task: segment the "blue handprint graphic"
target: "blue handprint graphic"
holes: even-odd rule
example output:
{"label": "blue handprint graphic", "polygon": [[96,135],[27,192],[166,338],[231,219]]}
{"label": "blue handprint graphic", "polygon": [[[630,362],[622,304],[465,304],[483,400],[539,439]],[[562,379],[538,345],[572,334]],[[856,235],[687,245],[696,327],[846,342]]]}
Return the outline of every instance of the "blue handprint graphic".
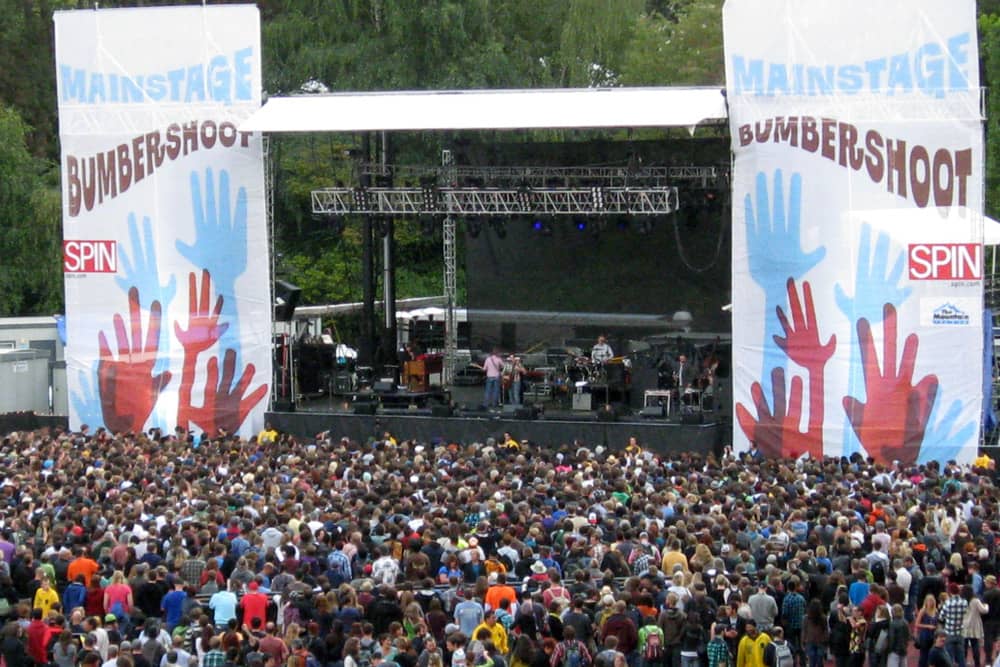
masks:
{"label": "blue handprint graphic", "polygon": [[975,423],[971,421],[955,428],[963,405],[959,399],[954,400],[944,416],[938,415],[945,402],[943,396],[944,392],[939,390],[931,410],[917,462],[921,464],[931,461],[945,461],[956,459],[959,453],[973,435],[975,428]]}
{"label": "blue handprint graphic", "polygon": [[[136,287],[143,296],[149,295],[150,301],[159,301],[163,310],[167,311],[176,293],[176,276],[171,275],[165,285],[160,283],[154,238],[151,221],[147,215],[143,217],[141,237],[138,227],[136,214],[133,212],[128,215],[129,236],[132,250],[130,254],[123,249],[120,253],[121,270],[114,280],[127,295],[131,287]],[[170,338],[165,326],[161,331],[158,348],[161,352],[154,372],[160,374],[167,370],[170,362],[169,349]]]}
{"label": "blue handprint graphic", "polygon": [[235,206],[231,206],[230,181],[228,170],[219,170],[217,184],[211,169],[206,169],[203,183],[197,171],[190,174],[191,198],[196,234],[195,242],[191,245],[178,240],[176,246],[181,255],[200,269],[206,269],[210,272],[217,294],[222,296],[224,304],[220,319],[230,325],[218,343],[222,350],[236,350],[236,367],[242,368],[239,322],[235,285],[238,278],[247,269],[247,193],[245,187],[239,187],[235,199]]}
{"label": "blue handprint graphic", "polygon": [[777,308],[786,306],[786,287],[788,279],[799,280],[825,257],[825,247],[821,246],[809,252],[802,251],[801,242],[801,174],[795,173],[791,176],[787,204],[785,199],[783,174],[780,169],[774,172],[772,192],[769,197],[767,178],[765,172],[758,172],[756,180],[756,209],[749,193],[745,198],[746,231],[749,268],[751,277],[765,291],[765,323],[762,340],[763,352],[763,366],[759,376],[765,396],[771,395],[771,371],[776,368],[784,368],[787,362],[786,355],[773,340],[783,334],[777,315]]}
{"label": "blue handprint graphic", "polygon": [[79,421],[79,425],[87,424],[92,432],[104,425],[103,412],[97,381],[99,360],[95,360],[91,365],[90,371],[79,370],[78,374],[78,384],[80,392],[71,392],[70,397]]}
{"label": "blue handprint graphic", "polygon": [[[884,232],[879,233],[872,253],[871,226],[865,222],[861,228],[854,291],[854,297],[849,297],[841,284],[835,285],[835,299],[838,307],[851,324],[850,356],[847,395],[865,401],[866,397],[861,348],[855,325],[859,319],[866,319],[871,325],[882,322],[884,305],[891,304],[898,310],[900,306],[911,294],[911,288],[900,285],[904,269],[905,253],[899,252],[890,270],[889,265],[890,237]],[[848,420],[845,424],[844,432],[843,455],[848,456],[862,449],[855,433]]]}

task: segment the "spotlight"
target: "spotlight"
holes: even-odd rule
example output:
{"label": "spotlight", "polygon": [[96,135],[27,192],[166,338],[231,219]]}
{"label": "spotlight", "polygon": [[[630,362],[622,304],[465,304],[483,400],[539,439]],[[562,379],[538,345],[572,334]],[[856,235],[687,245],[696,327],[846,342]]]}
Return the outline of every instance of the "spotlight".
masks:
{"label": "spotlight", "polygon": [[616,220],[616,226],[618,230],[623,231],[627,231],[629,227],[629,219],[623,216],[619,216]]}
{"label": "spotlight", "polygon": [[543,236],[552,236],[552,228],[550,223],[546,220],[540,218],[536,218],[532,225],[533,230],[539,233]]}
{"label": "spotlight", "polygon": [[653,224],[652,220],[647,217],[643,217],[638,223],[637,232],[641,235],[647,235],[651,233],[653,229]]}
{"label": "spotlight", "polygon": [[469,237],[475,239],[480,235],[482,228],[482,221],[478,218],[473,217],[468,219],[465,221],[466,231]]}
{"label": "spotlight", "polygon": [[361,212],[369,210],[369,194],[365,188],[356,188],[352,191],[354,203],[354,210]]}
{"label": "spotlight", "polygon": [[424,210],[431,211],[437,210],[438,192],[436,188],[423,188],[421,189]]}
{"label": "spotlight", "polygon": [[422,215],[419,219],[421,230],[421,234],[426,238],[430,238],[434,236],[437,230],[437,225],[434,216],[428,215]]}
{"label": "spotlight", "polygon": [[578,220],[575,222],[575,226],[578,231],[585,231],[587,228],[587,222],[584,220]]}
{"label": "spotlight", "polygon": [[384,238],[388,235],[389,227],[389,219],[384,216],[376,216],[374,220],[374,226],[379,236]]}

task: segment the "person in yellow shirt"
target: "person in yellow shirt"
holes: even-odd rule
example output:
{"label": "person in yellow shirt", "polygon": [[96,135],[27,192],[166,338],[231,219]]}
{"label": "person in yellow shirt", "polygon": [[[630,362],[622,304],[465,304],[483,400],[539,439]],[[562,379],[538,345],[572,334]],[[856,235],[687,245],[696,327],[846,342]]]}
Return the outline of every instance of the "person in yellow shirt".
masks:
{"label": "person in yellow shirt", "polygon": [[33,602],[33,609],[41,609],[43,618],[47,618],[52,607],[56,604],[60,602],[59,595],[51,586],[50,580],[45,576],[40,582],[40,586],[35,594]]}
{"label": "person in yellow shirt", "polygon": [[688,560],[681,549],[679,539],[673,538],[667,544],[662,556],[661,563],[661,571],[665,573],[669,576],[673,575],[675,565],[681,565],[683,571],[686,575],[690,572]]}
{"label": "person in yellow shirt", "polygon": [[491,610],[485,613],[484,621],[473,630],[472,637],[479,640],[481,631],[485,629],[500,655],[507,655],[509,651],[508,638],[506,630],[502,624],[496,620],[495,610]]}
{"label": "person in yellow shirt", "polygon": [[276,442],[279,436],[278,432],[275,430],[270,422],[266,422],[263,430],[257,435],[257,439],[260,444],[263,444],[269,442]]}
{"label": "person in yellow shirt", "polygon": [[764,653],[766,648],[772,641],[767,633],[760,632],[757,627],[756,622],[748,619],[745,626],[745,634],[738,644],[736,667],[765,667]]}
{"label": "person in yellow shirt", "polygon": [[974,459],[973,467],[984,470],[993,470],[995,464],[992,458],[985,453],[984,453]]}

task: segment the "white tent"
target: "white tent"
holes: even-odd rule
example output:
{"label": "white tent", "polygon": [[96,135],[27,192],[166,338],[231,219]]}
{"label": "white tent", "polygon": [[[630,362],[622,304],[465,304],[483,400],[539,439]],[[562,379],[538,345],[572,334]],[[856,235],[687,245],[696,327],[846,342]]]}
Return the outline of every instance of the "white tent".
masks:
{"label": "white tent", "polygon": [[621,88],[383,92],[302,95],[270,98],[261,109],[240,125],[240,131],[279,132],[317,132],[466,130],[489,129],[653,127],[694,127],[703,122],[721,122],[728,118],[724,89],[717,87]]}

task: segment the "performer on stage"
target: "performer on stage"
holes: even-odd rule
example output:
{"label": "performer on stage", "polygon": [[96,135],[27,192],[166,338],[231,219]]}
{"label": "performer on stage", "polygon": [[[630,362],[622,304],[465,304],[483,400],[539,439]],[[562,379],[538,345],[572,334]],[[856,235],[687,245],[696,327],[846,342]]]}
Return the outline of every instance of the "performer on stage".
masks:
{"label": "performer on stage", "polygon": [[486,382],[484,392],[484,406],[490,408],[498,406],[500,399],[500,382],[504,361],[500,354],[499,348],[494,348],[492,352],[485,360],[482,366],[477,366],[486,372]]}
{"label": "performer on stage", "polygon": [[509,405],[519,405],[521,402],[523,374],[527,371],[522,363],[521,358],[515,355],[510,355],[504,367],[504,380],[505,386],[509,381],[508,400]]}
{"label": "performer on stage", "polygon": [[602,335],[598,337],[597,342],[591,349],[591,361],[598,364],[602,364],[613,357],[614,357],[614,353],[605,336]]}
{"label": "performer on stage", "polygon": [[690,386],[696,374],[695,369],[688,362],[686,355],[682,354],[677,358],[677,367],[675,373],[676,386],[681,393]]}

